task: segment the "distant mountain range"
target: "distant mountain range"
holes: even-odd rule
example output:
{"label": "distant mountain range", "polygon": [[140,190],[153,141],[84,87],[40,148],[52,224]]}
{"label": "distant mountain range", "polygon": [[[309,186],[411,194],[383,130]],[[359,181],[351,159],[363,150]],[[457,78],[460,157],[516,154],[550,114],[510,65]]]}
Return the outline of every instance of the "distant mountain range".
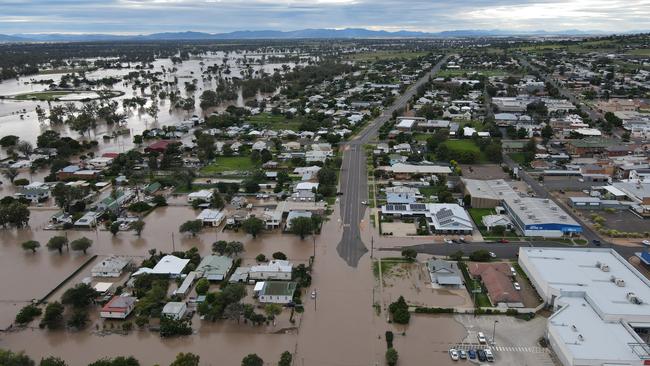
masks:
{"label": "distant mountain range", "polygon": [[311,38],[324,39],[413,38],[448,38],[526,36],[567,36],[602,35],[607,33],[599,31],[584,31],[578,30],[548,31],[476,30],[460,30],[432,32],[398,31],[394,32],[369,30],[360,28],[347,28],[345,29],[306,29],[291,31],[263,30],[253,31],[236,31],[227,33],[181,32],[168,32],[143,35],[82,34],[64,34],[60,33],[44,34],[31,34],[27,33],[7,35],[0,34],[0,42],[6,43],[11,42],[81,42],[104,41],[136,41],[159,40],[222,40],[251,39],[307,39]]}

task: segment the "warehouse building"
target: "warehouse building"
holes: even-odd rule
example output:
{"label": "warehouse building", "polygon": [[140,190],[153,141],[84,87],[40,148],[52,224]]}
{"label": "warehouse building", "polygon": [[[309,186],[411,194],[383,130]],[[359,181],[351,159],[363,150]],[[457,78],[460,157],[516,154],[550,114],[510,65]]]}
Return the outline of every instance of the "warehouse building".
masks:
{"label": "warehouse building", "polygon": [[463,187],[464,193],[471,196],[471,208],[494,208],[500,205],[501,201],[507,197],[518,196],[517,192],[513,190],[511,186],[507,184],[505,180],[501,179],[487,180],[465,179],[461,179]]}
{"label": "warehouse building", "polygon": [[570,235],[582,233],[582,227],[575,220],[559,207],[556,203],[549,199],[528,197],[508,197],[502,201],[502,205],[520,231],[526,236],[555,237],[561,237],[565,235]]}
{"label": "warehouse building", "polygon": [[650,347],[647,343],[647,336],[650,329],[650,281],[612,249],[572,248],[543,248],[521,247],[519,251],[519,263],[542,298],[554,311],[547,324],[546,335],[550,345],[564,366],[618,365],[650,365]]}

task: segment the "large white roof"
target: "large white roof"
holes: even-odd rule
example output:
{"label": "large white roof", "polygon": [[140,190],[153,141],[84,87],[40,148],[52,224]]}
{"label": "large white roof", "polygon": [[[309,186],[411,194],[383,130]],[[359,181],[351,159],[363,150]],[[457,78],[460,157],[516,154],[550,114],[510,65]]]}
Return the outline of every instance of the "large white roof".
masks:
{"label": "large white roof", "polygon": [[166,255],[155,265],[151,272],[153,274],[161,274],[176,275],[180,275],[183,270],[190,260],[188,259],[182,259],[172,255]]}

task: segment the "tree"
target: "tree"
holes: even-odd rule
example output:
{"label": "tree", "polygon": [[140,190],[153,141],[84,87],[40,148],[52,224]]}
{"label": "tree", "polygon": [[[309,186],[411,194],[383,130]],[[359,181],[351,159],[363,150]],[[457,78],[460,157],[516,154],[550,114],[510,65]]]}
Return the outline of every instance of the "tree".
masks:
{"label": "tree", "polygon": [[402,248],[401,254],[404,258],[411,262],[415,261],[415,260],[417,256],[417,252],[415,249],[411,248],[404,248],[403,250]]}
{"label": "tree", "polygon": [[211,205],[215,208],[219,209],[223,209],[224,206],[225,208],[225,203],[221,195],[218,190],[214,189],[211,201]]}
{"label": "tree", "polygon": [[244,247],[242,242],[236,241],[231,241],[226,245],[225,252],[226,254],[230,256],[236,256],[240,254],[240,253],[244,251]]}
{"label": "tree", "polygon": [[33,152],[33,147],[31,143],[27,141],[20,141],[16,147],[16,150],[22,153],[25,157],[29,157]]}
{"label": "tree", "polygon": [[198,295],[205,295],[208,291],[210,284],[208,279],[206,278],[201,278],[197,283],[195,287],[195,290]]}
{"label": "tree", "polygon": [[291,228],[291,232],[295,234],[300,236],[301,240],[305,238],[305,236],[309,235],[313,233],[313,223],[311,218],[305,217],[297,217],[290,220]]}
{"label": "tree", "polygon": [[400,296],[397,301],[390,304],[389,307],[389,311],[392,316],[395,323],[402,324],[408,324],[410,320],[410,314],[408,310],[408,305],[405,300],[403,296]]}
{"label": "tree", "polygon": [[469,259],[472,261],[481,262],[485,262],[490,261],[491,257],[488,251],[486,250],[477,250],[471,253],[470,252]]}
{"label": "tree", "polygon": [[397,364],[398,358],[398,352],[393,348],[388,348],[385,354],[386,362],[388,366],[394,366]]}
{"label": "tree", "polygon": [[267,316],[270,320],[273,320],[278,315],[282,312],[282,306],[278,304],[272,303],[270,303],[265,305],[264,310]]}
{"label": "tree", "polygon": [[132,222],[130,226],[132,230],[134,230],[135,231],[137,236],[139,237],[141,234],[145,226],[145,222],[143,220],[139,219],[139,220]]}
{"label": "tree", "polygon": [[66,290],[62,296],[61,300],[64,305],[70,305],[76,308],[82,308],[86,307],[92,303],[94,298],[97,296],[97,292],[94,288],[89,285],[84,283],[81,283],[67,290]]}
{"label": "tree", "polygon": [[62,183],[59,183],[52,189],[51,194],[54,198],[55,202],[64,212],[69,212],[70,204],[74,201],[82,198],[84,194],[83,190],[77,187],[69,186]]}
{"label": "tree", "polygon": [[506,227],[502,225],[498,225],[493,227],[492,226],[491,233],[496,236],[501,236],[505,234],[506,228]]}
{"label": "tree", "polygon": [[171,366],[199,366],[200,356],[187,352],[189,353],[182,353],[182,352],[178,354],[177,355],[174,361],[169,365]]}
{"label": "tree", "polygon": [[224,317],[231,320],[235,320],[239,323],[241,317],[244,312],[244,306],[242,303],[238,302],[234,302],[227,305],[224,309]]}
{"label": "tree", "polygon": [[9,179],[11,183],[13,183],[15,179],[19,174],[18,170],[14,168],[8,168],[3,170],[3,175],[8,179]]}
{"label": "tree", "polygon": [[88,311],[84,308],[75,308],[67,322],[67,325],[72,328],[81,329],[85,328],[88,322]]}
{"label": "tree", "polygon": [[221,240],[212,244],[212,251],[218,253],[220,254],[218,255],[223,255],[225,254],[228,243],[227,241]]}
{"label": "tree", "polygon": [[35,366],[34,361],[29,358],[28,356],[21,352],[19,353],[15,353],[11,351],[5,350],[0,349],[0,365],[15,366]]}
{"label": "tree", "polygon": [[323,167],[325,168],[320,169],[317,174],[317,177],[319,184],[324,185],[335,185],[337,182],[337,178],[336,171],[333,169],[327,167]]}
{"label": "tree", "polygon": [[552,138],[554,134],[553,128],[548,124],[546,125],[545,125],[541,132],[541,136],[546,140],[548,140]]}
{"label": "tree", "polygon": [[109,230],[113,236],[117,235],[117,234],[120,230],[120,222],[116,221],[113,222],[109,224]]}
{"label": "tree", "polygon": [[44,358],[40,361],[39,366],[67,366],[67,364],[61,359],[60,358],[51,356],[51,357]]}
{"label": "tree", "polygon": [[263,366],[264,362],[262,358],[261,358],[256,354],[250,354],[246,356],[242,359],[242,361],[241,366]]}
{"label": "tree", "polygon": [[140,366],[138,360],[131,356],[127,358],[121,356],[113,359],[105,359],[99,360],[88,365],[89,366]]}
{"label": "tree", "polygon": [[256,261],[259,262],[266,262],[266,256],[263,254],[258,254],[256,257]]}
{"label": "tree", "polygon": [[201,220],[189,220],[180,225],[179,230],[180,233],[190,233],[193,237],[197,235],[201,230],[203,226],[203,224]]}
{"label": "tree", "polygon": [[84,237],[77,239],[70,242],[71,249],[75,251],[81,251],[85,254],[87,254],[87,250],[91,247],[93,242],[92,240],[87,238],[88,237]]}
{"label": "tree", "polygon": [[22,308],[18,313],[15,318],[15,322],[20,325],[26,324],[32,321],[36,317],[40,316],[42,314],[42,310],[33,304],[29,304]]}
{"label": "tree", "polygon": [[287,260],[287,255],[282,252],[275,252],[272,254],[272,258],[278,260]]}
{"label": "tree", "polygon": [[43,318],[39,326],[42,328],[45,327],[49,329],[54,329],[58,328],[62,325],[64,308],[62,304],[58,302],[52,302],[46,306]]}
{"label": "tree", "polygon": [[29,208],[25,205],[19,202],[11,200],[8,204],[0,204],[0,224],[3,227],[7,227],[7,225],[13,225],[18,228],[21,228],[28,225],[30,214]]}
{"label": "tree", "polygon": [[67,247],[68,245],[68,239],[64,236],[54,236],[49,239],[46,245],[48,249],[52,251],[57,250],[58,250],[60,254],[62,254],[62,250],[64,246]]}
{"label": "tree", "polygon": [[176,319],[166,316],[162,316],[160,320],[160,337],[171,337],[179,335],[189,335],[192,333],[192,329],[190,325],[189,320],[183,319]]}
{"label": "tree", "polygon": [[33,240],[30,240],[23,242],[21,245],[24,250],[31,250],[34,254],[36,251],[40,246],[40,243],[37,241]]}
{"label": "tree", "polygon": [[278,361],[278,366],[291,366],[292,362],[292,354],[288,351],[284,351],[281,355],[279,362]]}
{"label": "tree", "polygon": [[258,218],[254,217],[250,217],[250,218],[246,220],[242,223],[242,227],[245,232],[251,235],[255,238],[264,228],[264,222]]}

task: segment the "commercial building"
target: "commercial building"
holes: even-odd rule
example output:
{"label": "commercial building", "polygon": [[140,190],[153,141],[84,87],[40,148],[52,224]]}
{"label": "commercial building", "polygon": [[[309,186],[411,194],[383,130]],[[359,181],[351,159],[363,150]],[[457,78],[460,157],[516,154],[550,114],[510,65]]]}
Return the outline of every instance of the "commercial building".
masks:
{"label": "commercial building", "polygon": [[441,234],[470,234],[474,231],[472,221],[468,214],[462,207],[456,204],[413,203],[415,204],[388,204],[381,207],[381,215],[396,217],[424,217],[433,232]]}
{"label": "commercial building", "polygon": [[549,199],[528,197],[508,197],[502,201],[502,205],[520,231],[526,236],[559,237],[566,235],[578,234],[582,232],[582,227],[569,215],[560,208],[556,203]]}
{"label": "commercial building", "polygon": [[500,205],[502,200],[508,197],[519,196],[506,181],[502,179],[487,180],[465,179],[461,179],[465,195],[471,195],[471,208],[493,208]]}
{"label": "commercial building", "polygon": [[379,169],[381,169],[393,175],[395,179],[409,179],[416,175],[435,175],[439,174],[446,175],[451,174],[451,169],[447,166],[425,165],[417,165],[401,163],[398,163],[391,166],[380,167]]}
{"label": "commercial building", "polygon": [[650,311],[647,306],[650,299],[650,281],[612,249],[590,248],[542,248],[520,247],[519,252],[519,263],[542,298],[555,312],[548,320],[546,335],[559,360],[566,366],[617,365],[650,365],[650,347],[644,340],[650,328]]}

